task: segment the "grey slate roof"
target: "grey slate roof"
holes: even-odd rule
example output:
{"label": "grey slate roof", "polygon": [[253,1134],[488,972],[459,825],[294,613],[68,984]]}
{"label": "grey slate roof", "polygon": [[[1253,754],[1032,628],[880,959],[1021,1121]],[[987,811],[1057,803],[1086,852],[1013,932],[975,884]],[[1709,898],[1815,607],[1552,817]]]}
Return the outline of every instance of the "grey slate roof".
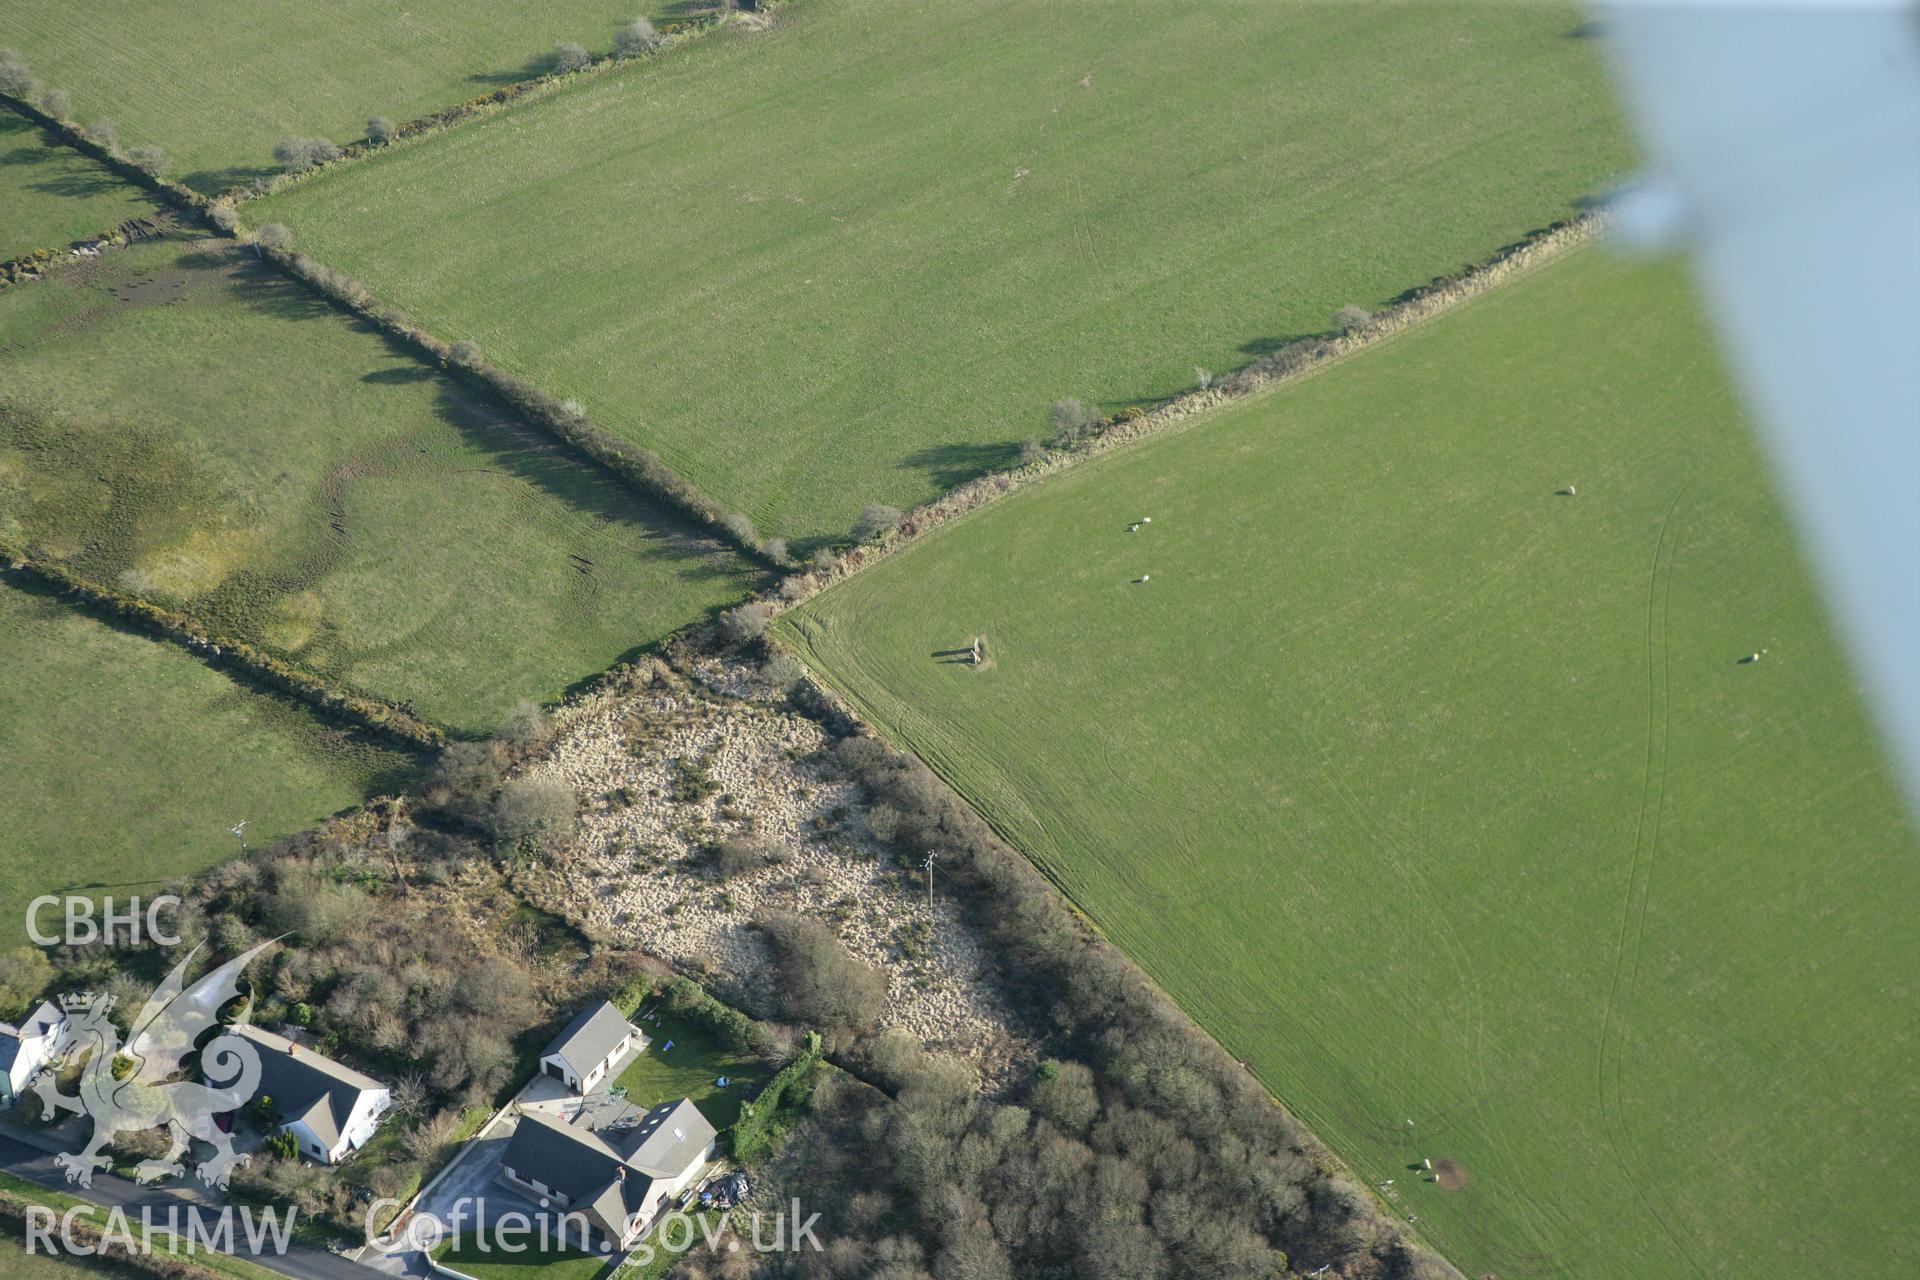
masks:
{"label": "grey slate roof", "polygon": [[717,1135],[717,1131],[689,1098],[653,1107],[630,1131],[619,1135],[620,1151],[630,1165],[653,1176],[671,1178],[678,1175],[701,1154]]}
{"label": "grey slate roof", "polygon": [[601,999],[583,1008],[549,1046],[543,1056],[558,1056],[583,1077],[605,1059],[622,1039],[635,1034],[634,1028],[611,1002]]}
{"label": "grey slate roof", "polygon": [[621,1236],[627,1221],[643,1205],[654,1180],[676,1178],[701,1157],[717,1132],[691,1101],[685,1098],[651,1108],[629,1129],[612,1131],[614,1142],[580,1125],[565,1123],[538,1112],[524,1113],[502,1157],[502,1165],[522,1178],[535,1180],[566,1197],[570,1207],[600,1218],[608,1236]]}
{"label": "grey slate roof", "polygon": [[256,1096],[265,1095],[286,1124],[301,1120],[329,1149],[336,1144],[362,1092],[386,1088],[376,1080],[277,1035],[248,1024],[232,1028],[258,1048],[262,1079]]}
{"label": "grey slate roof", "polygon": [[43,1036],[65,1017],[61,1010],[50,1002],[43,1001],[17,1027],[11,1024],[0,1024],[0,1072],[11,1071],[25,1040]]}
{"label": "grey slate roof", "polygon": [[621,1181],[621,1170],[626,1167],[626,1177],[620,1187],[627,1207],[621,1221],[639,1209],[653,1180],[643,1172],[627,1168],[619,1153],[596,1134],[537,1112],[524,1113],[502,1157],[502,1165],[523,1178],[532,1178],[567,1197],[572,1208],[598,1207],[608,1190]]}

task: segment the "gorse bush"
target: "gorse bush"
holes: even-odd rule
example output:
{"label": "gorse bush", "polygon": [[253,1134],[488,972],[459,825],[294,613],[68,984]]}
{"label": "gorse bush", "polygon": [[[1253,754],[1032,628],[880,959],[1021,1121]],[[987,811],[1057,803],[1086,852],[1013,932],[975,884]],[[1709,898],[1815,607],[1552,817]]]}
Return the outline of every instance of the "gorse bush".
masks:
{"label": "gorse bush", "polygon": [[713,846],[710,852],[710,861],[716,873],[724,879],[780,864],[787,860],[787,854],[777,846],[753,837],[735,836],[723,840]]}

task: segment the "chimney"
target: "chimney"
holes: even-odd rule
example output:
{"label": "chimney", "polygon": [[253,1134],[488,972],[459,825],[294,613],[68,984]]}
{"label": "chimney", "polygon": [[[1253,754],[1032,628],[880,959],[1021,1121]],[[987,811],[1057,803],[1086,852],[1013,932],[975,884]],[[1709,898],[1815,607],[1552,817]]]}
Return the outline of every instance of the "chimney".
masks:
{"label": "chimney", "polygon": [[617,1176],[619,1181],[623,1183],[627,1177],[627,1169],[623,1164],[617,1168]]}
{"label": "chimney", "polygon": [[297,1042],[289,1041],[289,1056],[297,1056],[298,1050],[298,1046]]}

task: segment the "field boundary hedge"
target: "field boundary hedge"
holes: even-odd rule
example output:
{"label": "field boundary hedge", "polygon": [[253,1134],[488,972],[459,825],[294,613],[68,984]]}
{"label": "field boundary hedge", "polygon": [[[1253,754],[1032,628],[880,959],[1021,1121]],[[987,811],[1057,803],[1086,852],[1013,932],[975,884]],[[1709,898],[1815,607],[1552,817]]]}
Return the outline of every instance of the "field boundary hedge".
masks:
{"label": "field boundary hedge", "polygon": [[1131,957],[1108,938],[1059,881],[1033,862],[963,795],[915,754],[898,749],[870,722],[808,669],[789,703],[827,732],[839,766],[859,786],[858,808],[891,807],[903,822],[892,843],[898,851],[936,852],[947,871],[946,891],[989,951],[1004,995],[1077,1051],[1091,1065],[1088,1048],[1124,1041],[1129,1027],[1172,1035],[1191,1049],[1244,1138],[1291,1147],[1310,1163],[1317,1179],[1305,1192],[1346,1202],[1369,1238],[1354,1253],[1370,1252],[1385,1265],[1383,1275],[1461,1280],[1461,1274],[1327,1144]]}
{"label": "field boundary hedge", "polygon": [[771,590],[741,605],[768,620],[809,600],[861,570],[886,559],[945,524],[1069,468],[1156,436],[1196,426],[1195,417],[1315,374],[1333,362],[1367,348],[1488,292],[1513,276],[1553,260],[1594,239],[1606,226],[1603,214],[1589,213],[1542,227],[1458,273],[1441,276],[1401,293],[1391,304],[1343,334],[1297,339],[1221,378],[1210,387],[1181,394],[1150,410],[1130,408],[1100,421],[1098,430],[1084,439],[1013,468],[979,475],[907,513],[896,527],[808,569],[787,575]]}
{"label": "field boundary hedge", "polygon": [[0,102],[54,135],[64,144],[94,159],[123,179],[154,193],[177,207],[204,215],[214,203],[212,199],[177,182],[159,175],[135,163],[116,147],[107,145],[92,136],[82,124],[49,114],[36,105],[10,95],[0,94]]}
{"label": "field boundary hedge", "polygon": [[[420,117],[396,124],[389,140],[383,143],[367,137],[340,146],[340,156],[298,172],[283,173],[235,185],[213,199],[236,205],[280,193],[312,179],[396,147],[421,141],[520,104],[538,101],[581,80],[596,77],[622,65],[638,65],[673,52],[729,26],[746,26],[742,13],[698,15],[681,22],[663,24],[653,47],[637,53],[592,55],[588,64],[569,70],[556,69],[512,83]],[[791,0],[760,0],[754,11],[762,21],[749,29],[763,29],[769,15]]]}
{"label": "field boundary hedge", "polygon": [[414,324],[404,311],[383,304],[363,282],[295,249],[265,247],[256,240],[251,242],[259,257],[348,314],[363,321],[430,364],[486,392],[519,416],[630,488],[679,510],[721,541],[765,566],[779,567],[780,562],[759,541],[746,517],[733,512],[675,471],[655,451],[625,443],[591,421],[583,408],[556,398],[522,378],[487,362],[471,344],[450,344]]}
{"label": "field boundary hedge", "polygon": [[[73,1219],[70,1233],[75,1240],[97,1250],[96,1256],[109,1259],[112,1265],[126,1268],[165,1280],[229,1280],[231,1273],[220,1272],[191,1259],[171,1253],[152,1252],[105,1239],[102,1229],[86,1214]],[[18,1233],[23,1245],[27,1238],[29,1208],[38,1204],[8,1190],[0,1190],[0,1222]],[[103,1215],[110,1211],[96,1206]]]}
{"label": "field boundary hedge", "polygon": [[47,270],[85,256],[76,254],[75,246],[88,245],[100,253],[135,242],[127,234],[127,223],[141,221],[136,218],[102,230],[82,240],[72,241],[67,245],[39,248],[0,262],[0,290],[41,279]]}
{"label": "field boundary hedge", "polygon": [[338,687],[326,679],[293,666],[247,643],[209,632],[196,618],[73,574],[63,568],[31,559],[23,548],[0,539],[0,558],[10,572],[63,596],[74,598],[95,612],[136,627],[157,638],[179,644],[211,664],[241,674],[264,687],[286,695],[414,750],[437,750],[449,741],[445,730],[393,703]]}
{"label": "field boundary hedge", "polygon": [[794,1058],[776,1072],[753,1098],[743,1102],[736,1122],[726,1130],[733,1157],[742,1163],[754,1164],[770,1153],[776,1122],[792,1115],[806,1094],[789,1101],[789,1092],[807,1080],[823,1061],[821,1038],[817,1032],[808,1032],[804,1047]]}

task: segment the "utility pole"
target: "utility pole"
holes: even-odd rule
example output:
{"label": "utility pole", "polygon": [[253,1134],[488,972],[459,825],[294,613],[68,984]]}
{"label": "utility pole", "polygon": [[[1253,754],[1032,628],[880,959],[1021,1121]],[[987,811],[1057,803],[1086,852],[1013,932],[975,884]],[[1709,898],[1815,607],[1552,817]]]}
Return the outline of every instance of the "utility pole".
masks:
{"label": "utility pole", "polygon": [[928,898],[930,912],[934,903],[933,894],[933,869],[937,854],[933,852],[928,852],[922,865],[927,873]]}

